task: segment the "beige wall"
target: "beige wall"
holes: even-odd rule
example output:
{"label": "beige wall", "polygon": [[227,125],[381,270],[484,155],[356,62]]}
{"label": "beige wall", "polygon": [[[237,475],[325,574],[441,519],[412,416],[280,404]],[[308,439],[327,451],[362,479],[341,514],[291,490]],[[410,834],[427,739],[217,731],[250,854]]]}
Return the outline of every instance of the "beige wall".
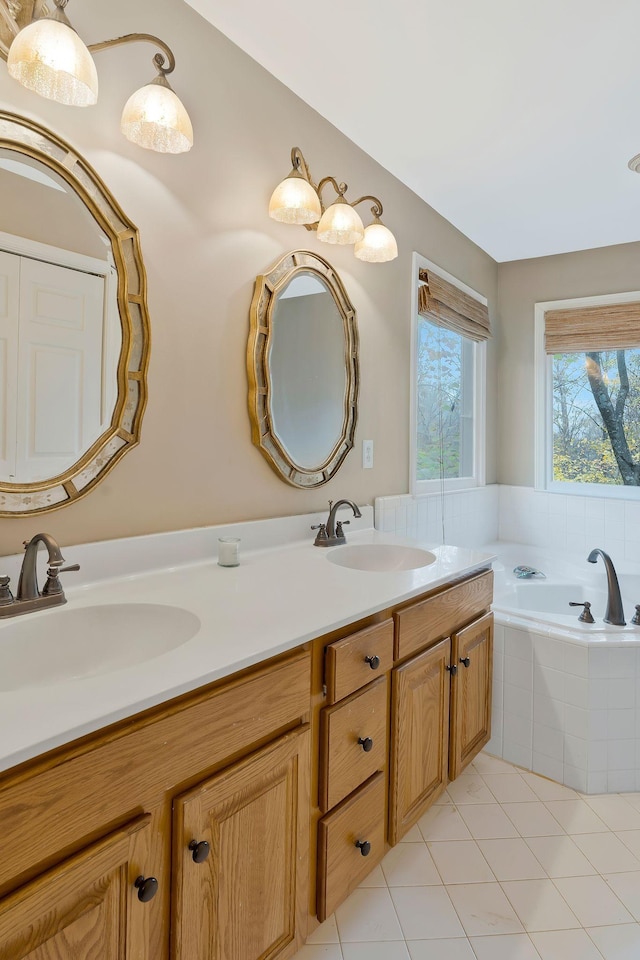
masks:
{"label": "beige wall", "polygon": [[500,333],[499,376],[497,387],[499,416],[498,429],[499,436],[498,479],[501,483],[533,486],[534,479],[534,303],[551,300],[640,290],[640,242],[503,264],[498,268],[499,288],[498,310]]}
{"label": "beige wall", "polygon": [[[416,250],[486,296],[493,312],[496,301],[496,263],[179,0],[112,0],[107,4],[79,4],[70,14],[76,27],[88,42],[141,29],[168,39],[179,62],[173,83],[191,112],[197,145],[182,158],[154,155],[128,144],[119,133],[119,112],[132,89],[152,78],[151,48],[122,47],[97,55],[101,92],[99,105],[79,111],[49,103],[18,88],[0,63],[0,103],[40,121],[74,144],[95,167],[140,231],[148,274],[153,337],[149,401],[140,446],[128,455],[96,490],[80,503],[37,519],[0,519],[0,553],[16,552],[24,538],[45,528],[66,544],[227,521],[269,517],[322,509],[329,497],[348,496],[360,502],[408,490],[411,253]],[[333,482],[315,491],[298,491],[279,480],[251,442],[246,400],[245,350],[254,277],[290,249],[306,246],[323,254],[337,267],[357,310],[361,343],[362,392],[356,446]],[[294,143],[302,148],[316,177],[331,173],[352,185],[352,194],[373,193],[383,199],[386,221],[396,234],[401,253],[397,261],[383,266],[357,262],[350,249],[329,248],[303,229],[273,223],[266,214],[271,189],[289,171],[289,152]],[[495,403],[489,390],[488,480],[495,480]],[[375,469],[361,470],[361,440],[375,440]],[[495,350],[491,345],[488,383],[496,383]]]}

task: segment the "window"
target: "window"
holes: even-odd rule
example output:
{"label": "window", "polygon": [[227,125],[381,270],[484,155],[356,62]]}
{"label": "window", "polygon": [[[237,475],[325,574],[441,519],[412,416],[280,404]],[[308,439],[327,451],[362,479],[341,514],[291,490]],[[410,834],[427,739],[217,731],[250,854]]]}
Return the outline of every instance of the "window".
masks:
{"label": "window", "polygon": [[413,324],[412,365],[412,423],[411,464],[412,492],[417,494],[440,490],[443,486],[452,489],[474,486],[484,483],[484,432],[485,340],[489,334],[487,307],[476,295],[432,269],[432,265],[416,256],[416,289]]}
{"label": "window", "polygon": [[637,294],[622,299],[607,297],[567,303],[537,305],[538,402],[538,486],[554,491],[619,496],[637,496],[640,489],[640,303]]}

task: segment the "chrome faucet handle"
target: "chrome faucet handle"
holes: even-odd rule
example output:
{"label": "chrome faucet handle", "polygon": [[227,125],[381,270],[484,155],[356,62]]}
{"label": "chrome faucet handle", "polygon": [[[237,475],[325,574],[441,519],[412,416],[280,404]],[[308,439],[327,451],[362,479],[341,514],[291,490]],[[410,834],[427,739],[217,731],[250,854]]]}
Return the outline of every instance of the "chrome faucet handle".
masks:
{"label": "chrome faucet handle", "polygon": [[640,625],[640,603],[635,606],[635,613],[631,621],[632,624],[636,625]]}

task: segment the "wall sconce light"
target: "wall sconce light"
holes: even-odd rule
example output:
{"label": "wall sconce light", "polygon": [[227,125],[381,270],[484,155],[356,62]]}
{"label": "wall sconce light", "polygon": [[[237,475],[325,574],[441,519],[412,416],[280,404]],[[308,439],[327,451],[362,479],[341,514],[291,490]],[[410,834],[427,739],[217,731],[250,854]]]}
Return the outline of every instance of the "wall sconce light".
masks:
{"label": "wall sconce light", "polygon": [[[365,195],[350,203],[346,198],[347,185],[336,181],[332,176],[325,177],[316,185],[313,181],[306,161],[299,148],[295,147],[291,150],[292,171],[275,189],[269,202],[269,216],[280,222],[305,225],[308,230],[316,229],[319,240],[329,243],[342,244],[355,244],[354,253],[358,259],[370,262],[385,262],[395,259],[398,255],[397,243],[393,234],[381,221],[383,210],[382,204],[376,197]],[[371,211],[375,220],[365,228],[355,207],[366,200],[374,202]],[[331,184],[337,196],[330,206],[325,207],[322,198],[322,190],[326,184]]]}
{"label": "wall sconce light", "polygon": [[134,42],[150,42],[164,51],[155,55],[153,62],[158,76],[131,96],[124,108],[120,127],[125,137],[141,147],[163,153],[181,153],[190,150],[193,144],[192,124],[185,108],[170,86],[166,78],[175,68],[175,58],[169,47],[154,35],[135,33],[86,46],[72,26],[65,12],[68,0],[55,0],[55,10],[31,22],[16,34],[9,49],[7,64],[9,74],[28,89],[46,98],[65,105],[88,106],[97,103],[98,79],[92,54],[116,45]]}

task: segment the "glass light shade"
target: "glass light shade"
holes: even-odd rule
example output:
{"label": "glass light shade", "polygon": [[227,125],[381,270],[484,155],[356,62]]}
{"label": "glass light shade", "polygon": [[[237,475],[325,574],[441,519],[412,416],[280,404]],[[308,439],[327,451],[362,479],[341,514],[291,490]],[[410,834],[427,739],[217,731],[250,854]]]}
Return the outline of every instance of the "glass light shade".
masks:
{"label": "glass light shade", "polygon": [[309,224],[318,222],[322,215],[320,201],[316,192],[309,182],[294,171],[277,186],[273,192],[269,205],[269,216],[276,221],[293,224]]}
{"label": "glass light shade", "polygon": [[326,210],[322,216],[318,225],[317,234],[318,239],[324,242],[343,245],[356,243],[364,237],[364,227],[358,213],[343,199],[339,198],[330,206]]}
{"label": "glass light shade", "polygon": [[188,114],[184,106],[164,77],[160,77],[136,91],[128,100],[124,107],[121,122],[121,130],[126,138],[137,145],[157,152],[177,154],[189,151],[193,145],[193,128]]}
{"label": "glass light shade", "polygon": [[388,262],[398,257],[397,243],[394,236],[390,230],[376,218],[374,222],[366,227],[363,239],[355,244],[354,253],[357,259],[368,262]]}
{"label": "glass light shade", "polygon": [[98,79],[94,61],[89,51],[73,28],[60,21],[49,19],[41,19],[29,24],[16,35],[8,54],[7,64],[9,74],[28,89],[46,98],[65,105],[88,106],[96,103],[98,94]]}

